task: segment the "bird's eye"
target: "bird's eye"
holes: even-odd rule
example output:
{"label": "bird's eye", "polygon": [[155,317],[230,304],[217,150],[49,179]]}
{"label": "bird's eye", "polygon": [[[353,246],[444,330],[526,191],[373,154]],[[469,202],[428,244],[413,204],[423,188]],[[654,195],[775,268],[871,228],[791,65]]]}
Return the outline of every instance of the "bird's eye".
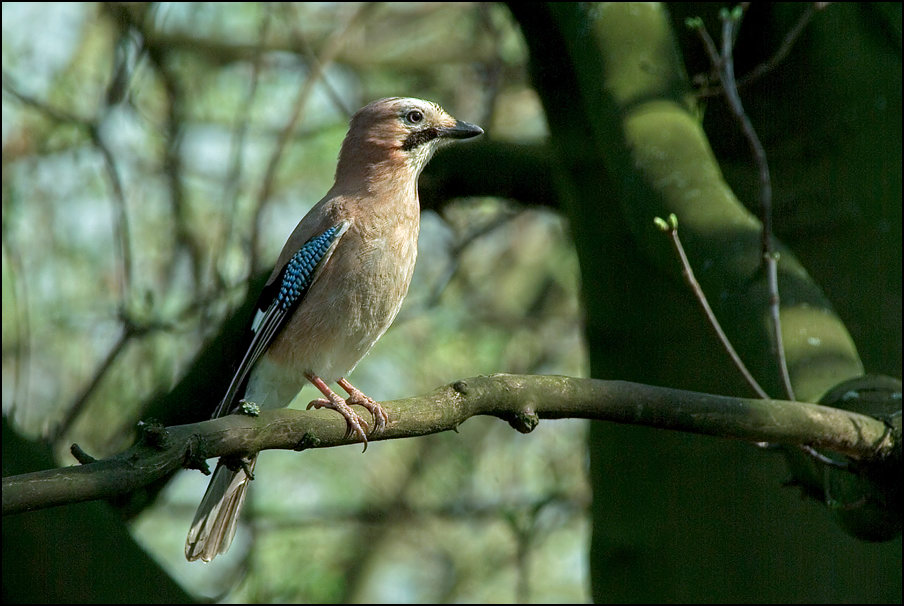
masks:
{"label": "bird's eye", "polygon": [[412,124],[417,124],[423,121],[425,115],[420,110],[414,109],[408,112],[405,116],[405,120]]}

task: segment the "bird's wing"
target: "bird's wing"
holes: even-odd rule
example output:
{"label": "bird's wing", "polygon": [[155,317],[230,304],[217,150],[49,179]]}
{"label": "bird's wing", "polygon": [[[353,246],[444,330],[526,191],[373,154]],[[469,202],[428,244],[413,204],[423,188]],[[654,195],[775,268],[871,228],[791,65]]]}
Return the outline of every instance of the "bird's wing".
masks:
{"label": "bird's wing", "polygon": [[268,347],[314,282],[334,251],[339,241],[350,225],[350,221],[344,220],[309,238],[289,259],[267,286],[262,294],[260,309],[252,327],[253,336],[224,397],[212,417],[217,418],[232,412],[236,398],[245,383],[251,369]]}

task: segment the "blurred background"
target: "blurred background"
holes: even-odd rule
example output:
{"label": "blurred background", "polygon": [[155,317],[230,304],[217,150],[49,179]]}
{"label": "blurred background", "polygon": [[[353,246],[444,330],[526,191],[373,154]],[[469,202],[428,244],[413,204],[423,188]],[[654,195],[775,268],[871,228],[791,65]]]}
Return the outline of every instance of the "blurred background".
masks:
{"label": "blurred background", "polygon": [[[2,186],[3,476],[73,463],[72,442],[97,458],[118,453],[133,443],[138,420],[184,423],[206,418],[222,394],[232,354],[260,286],[296,221],[328,190],[350,113],[376,98],[399,95],[435,100],[457,118],[482,125],[485,137],[439,152],[421,178],[422,222],[417,270],[400,317],[350,377],[354,384],[379,401],[420,394],[463,377],[498,372],[591,376],[748,396],[710,337],[680,279],[647,263],[627,236],[606,240],[606,230],[628,235],[601,150],[563,143],[549,123],[589,132],[594,107],[566,86],[538,95],[534,80],[571,73],[576,57],[536,50],[568,36],[564,11],[592,22],[597,6],[408,3],[3,3]],[[526,437],[494,418],[473,418],[452,433],[354,446],[302,452],[264,452],[233,548],[210,564],[185,562],[182,544],[208,478],[190,470],[115,503],[87,503],[3,519],[3,601],[130,602],[640,602],[901,601],[901,542],[865,543],[844,535],[821,504],[782,484],[788,472],[781,456],[735,442],[575,420],[544,421]],[[787,57],[743,94],[772,161],[777,235],[793,249],[849,329],[867,373],[901,374],[901,4],[833,4],[813,18]],[[701,95],[696,106],[726,181],[756,213],[757,177],[746,144],[722,101]],[[739,75],[775,55],[807,5],[783,2],[751,7],[736,45]],[[691,83],[712,68],[683,18],[701,15],[716,33],[718,3],[688,3],[663,8]],[[580,171],[591,183],[590,196],[571,180]],[[318,396],[306,387],[294,407]],[[719,290],[716,305],[738,294]]]}

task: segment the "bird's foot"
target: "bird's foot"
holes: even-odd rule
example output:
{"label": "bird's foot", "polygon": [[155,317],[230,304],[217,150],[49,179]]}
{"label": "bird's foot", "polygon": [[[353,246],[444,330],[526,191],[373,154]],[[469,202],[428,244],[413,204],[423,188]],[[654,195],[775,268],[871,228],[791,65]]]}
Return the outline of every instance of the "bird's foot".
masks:
{"label": "bird's foot", "polygon": [[328,387],[324,381],[315,375],[308,374],[306,378],[326,396],[326,399],[319,399],[309,402],[307,409],[329,408],[338,412],[346,419],[347,426],[345,435],[346,439],[355,433],[364,443],[364,448],[366,451],[367,443],[367,431],[368,425],[349,405],[346,401]]}
{"label": "bird's foot", "polygon": [[348,426],[345,435],[346,439],[355,433],[364,443],[366,448],[368,426],[365,420],[352,409],[342,398],[337,396],[336,400],[330,399],[317,399],[308,403],[307,409],[313,409],[327,408],[339,412],[345,419]]}
{"label": "bird's foot", "polygon": [[232,471],[238,472],[239,470],[243,470],[248,479],[253,481],[255,478],[253,472],[254,464],[256,457],[250,457],[222,456],[218,464],[224,465]]}
{"label": "bird's foot", "polygon": [[380,404],[353,386],[345,378],[340,378],[337,383],[350,395],[344,400],[349,405],[356,405],[364,407],[372,414],[374,426],[371,435],[376,435],[382,432],[385,428],[389,420],[388,414]]}

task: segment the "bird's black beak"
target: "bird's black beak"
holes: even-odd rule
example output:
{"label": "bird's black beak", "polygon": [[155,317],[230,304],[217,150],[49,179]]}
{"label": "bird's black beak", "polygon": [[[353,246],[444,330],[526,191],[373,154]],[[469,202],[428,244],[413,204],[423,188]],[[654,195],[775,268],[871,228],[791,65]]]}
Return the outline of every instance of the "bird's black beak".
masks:
{"label": "bird's black beak", "polygon": [[439,133],[441,137],[453,139],[468,139],[483,134],[483,129],[477,125],[457,120],[454,126],[440,129]]}

